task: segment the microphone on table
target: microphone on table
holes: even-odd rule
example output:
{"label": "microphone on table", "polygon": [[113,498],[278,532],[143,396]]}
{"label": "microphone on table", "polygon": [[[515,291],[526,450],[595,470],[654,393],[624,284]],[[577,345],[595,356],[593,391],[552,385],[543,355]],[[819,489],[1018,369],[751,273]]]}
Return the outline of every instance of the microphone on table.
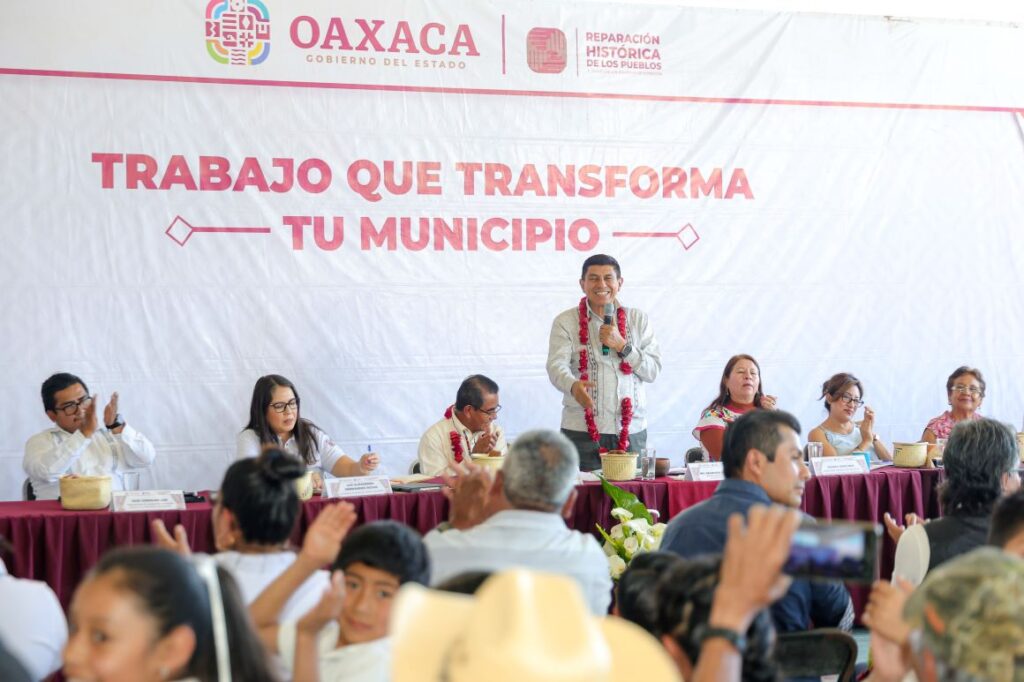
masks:
{"label": "microphone on table", "polygon": [[[606,303],[604,307],[604,325],[611,325],[613,322],[613,318],[615,310],[613,303]],[[602,344],[602,355],[609,355],[610,348],[606,345]]]}

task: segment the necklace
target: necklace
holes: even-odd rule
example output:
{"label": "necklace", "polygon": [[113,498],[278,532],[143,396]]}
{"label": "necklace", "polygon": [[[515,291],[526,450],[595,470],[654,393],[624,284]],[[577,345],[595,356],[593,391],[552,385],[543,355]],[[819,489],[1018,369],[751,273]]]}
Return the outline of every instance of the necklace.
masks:
{"label": "necklace", "polygon": [[[578,308],[579,314],[579,339],[581,346],[578,369],[581,381],[589,381],[588,345],[589,339],[589,316],[586,296],[580,300]],[[621,427],[619,433],[618,450],[627,451],[630,443],[629,438],[629,427],[633,414],[631,398],[627,396],[621,400]],[[592,441],[600,443],[600,433],[597,428],[593,408],[584,408],[584,415],[588,433]],[[626,322],[626,310],[620,306],[616,312],[618,331],[624,339],[627,333]],[[632,374],[632,366],[623,359],[619,365],[619,370],[625,375]],[[607,452],[607,448],[599,448],[599,453]]]}

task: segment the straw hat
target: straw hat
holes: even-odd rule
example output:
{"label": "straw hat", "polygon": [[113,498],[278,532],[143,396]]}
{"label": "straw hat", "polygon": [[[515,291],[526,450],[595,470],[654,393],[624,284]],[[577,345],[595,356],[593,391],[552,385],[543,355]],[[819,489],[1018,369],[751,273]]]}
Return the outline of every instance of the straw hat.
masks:
{"label": "straw hat", "polygon": [[516,569],[494,575],[485,582],[473,597],[427,589],[415,584],[405,584],[399,593],[390,618],[393,653],[392,682],[478,682],[485,679],[489,682],[601,682],[626,679],[642,679],[646,682],[675,682],[681,679],[672,661],[654,638],[635,624],[614,617],[598,618],[591,615],[577,584],[568,577]]}

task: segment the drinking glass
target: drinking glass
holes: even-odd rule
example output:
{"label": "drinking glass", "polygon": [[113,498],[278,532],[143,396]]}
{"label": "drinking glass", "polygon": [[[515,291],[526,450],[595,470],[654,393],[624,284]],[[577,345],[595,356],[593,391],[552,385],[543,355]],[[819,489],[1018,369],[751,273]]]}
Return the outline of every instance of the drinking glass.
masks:
{"label": "drinking glass", "polygon": [[656,448],[642,448],[640,452],[641,468],[641,478],[644,480],[654,480],[655,476],[656,458]]}

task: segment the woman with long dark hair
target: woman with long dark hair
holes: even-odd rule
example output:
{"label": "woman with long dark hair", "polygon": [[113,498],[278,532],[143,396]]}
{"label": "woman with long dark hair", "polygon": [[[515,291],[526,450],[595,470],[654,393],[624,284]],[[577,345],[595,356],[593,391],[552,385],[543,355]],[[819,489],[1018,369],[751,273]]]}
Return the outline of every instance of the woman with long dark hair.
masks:
{"label": "woman with long dark hair", "polygon": [[168,550],[152,547],[134,547],[114,550],[105,555],[76,590],[70,609],[70,637],[64,651],[64,676],[69,679],[91,681],[126,679],[143,682],[189,679],[204,682],[223,682],[228,679],[258,682],[271,682],[277,679],[245,612],[234,580],[228,572],[209,563],[199,568],[193,561],[210,562],[209,556],[191,560]]}
{"label": "woman with long dark hair", "polygon": [[775,409],[776,397],[763,394],[759,365],[751,355],[739,354],[730,358],[725,366],[720,382],[719,393],[703,411],[699,421],[692,433],[695,438],[699,440],[705,452],[715,461],[720,459],[724,432],[726,427],[740,416],[753,409]]}
{"label": "woman with long dark hair", "polygon": [[267,445],[277,446],[301,459],[308,469],[340,477],[365,475],[375,470],[380,462],[377,453],[365,453],[357,461],[348,456],[332,439],[311,421],[300,416],[300,399],[293,383],[283,376],[271,374],[259,378],[254,387],[251,401],[249,422],[237,438],[237,458],[254,457]]}

